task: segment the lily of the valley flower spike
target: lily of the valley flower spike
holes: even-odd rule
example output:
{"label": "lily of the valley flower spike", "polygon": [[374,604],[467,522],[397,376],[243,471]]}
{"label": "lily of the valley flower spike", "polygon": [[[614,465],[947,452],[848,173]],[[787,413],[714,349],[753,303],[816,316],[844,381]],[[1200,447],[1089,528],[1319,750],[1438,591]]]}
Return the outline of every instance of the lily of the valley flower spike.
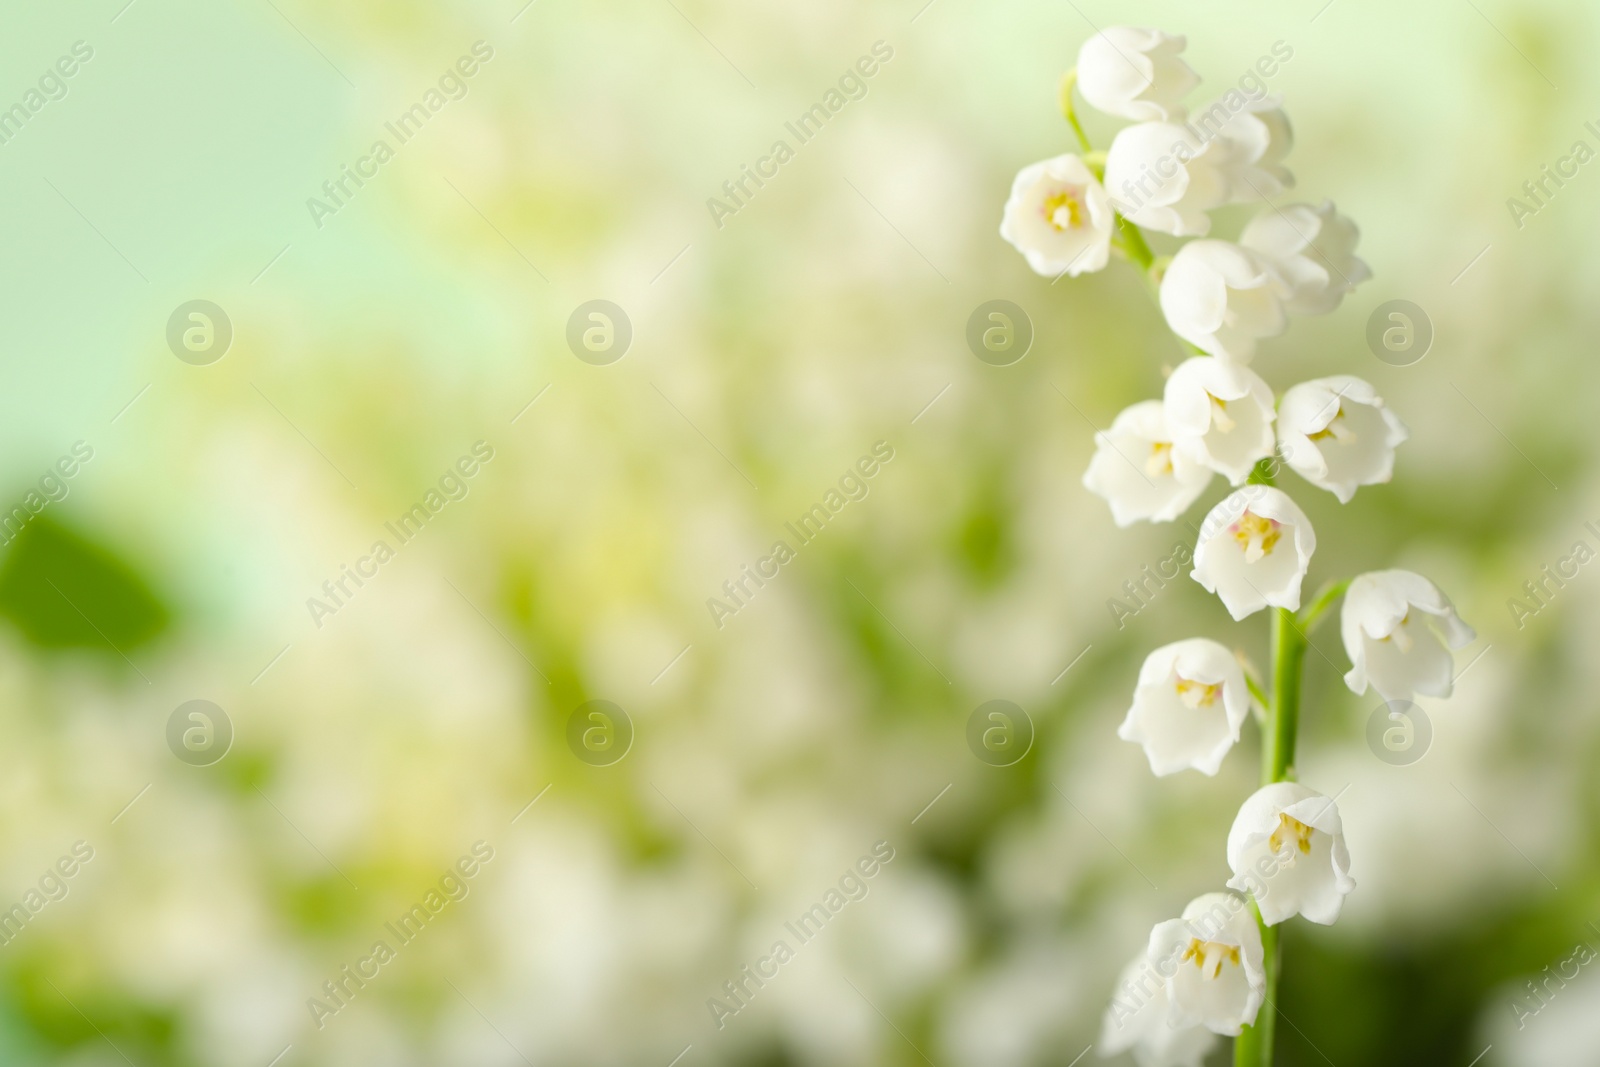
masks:
{"label": "lily of the valley flower spike", "polygon": [[1211,222],[1207,212],[1229,203],[1233,186],[1225,169],[1231,160],[1229,146],[1218,138],[1203,144],[1188,128],[1171,123],[1151,122],[1126,127],[1115,136],[1106,155],[1105,183],[1117,211],[1135,225],[1177,236],[1200,236],[1209,233]]}
{"label": "lily of the valley flower spike", "polygon": [[1191,576],[1209,591],[1217,594],[1236,622],[1267,606],[1298,610],[1302,583],[1315,548],[1315,535],[1306,516],[1284,492],[1272,487],[1255,485],[1234,492],[1211,510],[1201,527]]}
{"label": "lily of the valley flower spike", "polygon": [[1033,271],[1046,276],[1076,275],[1103,269],[1108,262],[1114,215],[1105,190],[1081,158],[1069,153],[1025,167],[1016,177],[1002,217],[1001,236],[1023,253]]}
{"label": "lily of the valley flower spike", "polygon": [[1367,264],[1353,253],[1360,237],[1356,224],[1338,213],[1332,201],[1326,200],[1319,206],[1296,204],[1265,209],[1243,229],[1239,242],[1242,247],[1256,253],[1272,264],[1286,287],[1285,309],[1292,315],[1323,315],[1336,309],[1344,295],[1372,276]]}
{"label": "lily of the valley flower spike", "polygon": [[1344,679],[1353,692],[1364,695],[1369,684],[1387,700],[1408,700],[1419,693],[1440,698],[1452,695],[1454,660],[1449,650],[1461,648],[1475,639],[1477,633],[1457,616],[1452,604],[1432,582],[1412,571],[1388,570],[1360,575],[1352,580],[1345,596],[1341,619],[1342,639],[1353,666]]}
{"label": "lily of the valley flower spike", "polygon": [[1169,1024],[1180,1027],[1198,1024],[1217,1034],[1237,1035],[1243,1026],[1254,1023],[1265,996],[1264,956],[1261,936],[1246,900],[1231,893],[1212,892],[1193,899],[1184,910],[1181,917],[1158,924],[1151,932],[1147,959],[1168,978]]}
{"label": "lily of the valley flower spike", "polygon": [[1312,484],[1335,493],[1341,503],[1349,503],[1359,486],[1387,483],[1392,475],[1396,447],[1408,439],[1407,427],[1385,405],[1369,382],[1350,376],[1334,376],[1298,384],[1285,392],[1277,414],[1279,450],[1290,467]]}
{"label": "lily of the valley flower spike", "polygon": [[1165,776],[1190,768],[1214,777],[1228,751],[1237,741],[1252,704],[1241,665],[1230,650],[1216,641],[1199,638],[1172,643],[1150,653],[1141,669],[1133,700],[1117,736],[1141,744],[1156,776]]}
{"label": "lily of the valley flower spike", "polygon": [[1082,46],[1077,60],[1078,89],[1089,103],[1105,113],[1136,121],[1182,119],[1186,113],[1181,100],[1201,80],[1181,57],[1187,39],[1151,29],[1114,26],[1093,35]]}
{"label": "lily of the valley flower spike", "polygon": [[1141,1067],[1200,1067],[1218,1040],[1212,1032],[1200,1026],[1173,1027],[1168,1022],[1171,1012],[1166,981],[1153,967],[1145,953],[1141,953],[1123,969],[1114,998],[1104,1014],[1099,1050],[1100,1055],[1109,1057],[1131,1049],[1134,1060]]}
{"label": "lily of the valley flower spike", "polygon": [[1246,248],[1224,241],[1207,239],[1190,242],[1177,252],[1160,282],[1159,303],[1171,330],[1198,348],[1231,363],[1248,363],[1254,356],[1258,339],[1281,334],[1289,321],[1281,301],[1285,284],[1267,260]]}
{"label": "lily of the valley flower spike", "polygon": [[1285,781],[1264,786],[1244,802],[1230,831],[1227,844],[1227,860],[1235,876],[1226,883],[1233,888],[1252,893],[1264,923],[1273,926],[1297,914],[1321,925],[1331,925],[1338,917],[1345,896],[1355,889],[1340,816],[1334,800],[1298,783]]}
{"label": "lily of the valley flower spike", "polygon": [[1275,441],[1272,423],[1275,417],[1271,388],[1257,375],[1246,368],[1198,356],[1179,365],[1169,377],[1164,389],[1163,410],[1166,427],[1178,447],[1190,453],[1206,466],[1226,476],[1235,486],[1243,483],[1256,463],[1273,454]]}
{"label": "lily of the valley flower spike", "polygon": [[[1081,152],[1026,167],[1013,186],[1001,232],[1041,275],[1099,270],[1116,252],[1152,284],[1170,330],[1205,355],[1187,359],[1170,373],[1161,398],[1132,405],[1099,435],[1082,484],[1108,502],[1117,526],[1181,517],[1219,472],[1236,488],[1210,511],[1199,530],[1190,576],[1219,598],[1235,621],[1270,607],[1272,671],[1266,680],[1225,644],[1199,637],[1164,646],[1146,657],[1118,735],[1139,744],[1156,776],[1191,769],[1215,776],[1259,700],[1263,787],[1242,805],[1226,843],[1233,892],[1207,893],[1151,932],[1145,955],[1125,968],[1105,1017],[1100,1046],[1106,1056],[1129,1050],[1141,1067],[1201,1067],[1216,1034],[1233,1035],[1235,1067],[1273,1067],[1273,1025],[1257,1015],[1274,996],[1281,966],[1275,925],[1295,916],[1332,924],[1354,884],[1336,801],[1294,781],[1303,667],[1312,631],[1343,594],[1343,637],[1353,665],[1345,680],[1358,694],[1372,686],[1389,699],[1450,692],[1454,649],[1475,637],[1434,585],[1407,571],[1382,571],[1325,585],[1302,612],[1302,589],[1317,543],[1307,516],[1276,484],[1275,452],[1306,480],[1349,503],[1358,488],[1389,481],[1406,429],[1367,382],[1346,375],[1321,378],[1291,387],[1276,404],[1272,387],[1249,367],[1260,341],[1284,332],[1292,316],[1330,313],[1371,272],[1355,254],[1359,231],[1331,203],[1273,205],[1295,180],[1284,164],[1294,135],[1278,99],[1232,92],[1187,120],[1182,99],[1198,80],[1181,57],[1185,39],[1152,30],[1114,27],[1090,37],[1057,96]],[[1212,210],[1250,201],[1268,202],[1235,243],[1209,238]],[[1130,122],[1098,153],[1077,115],[1077,96]],[[1151,250],[1148,231],[1180,238],[1169,259]]]}
{"label": "lily of the valley flower spike", "polygon": [[1109,502],[1116,525],[1125,527],[1137,521],[1171,521],[1188,509],[1212,480],[1214,472],[1187,451],[1175,447],[1173,436],[1167,429],[1161,401],[1149,400],[1132,405],[1117,416],[1109,430],[1096,435],[1097,450],[1083,477],[1083,485]]}

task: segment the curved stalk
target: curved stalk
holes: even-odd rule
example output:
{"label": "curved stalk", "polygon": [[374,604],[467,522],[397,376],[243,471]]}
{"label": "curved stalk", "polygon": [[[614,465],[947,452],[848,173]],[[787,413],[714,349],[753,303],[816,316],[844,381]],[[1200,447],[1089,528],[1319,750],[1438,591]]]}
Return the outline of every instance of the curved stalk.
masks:
{"label": "curved stalk", "polygon": [[1092,145],[1076,114],[1073,96],[1077,78],[1077,71],[1074,67],[1063,76],[1059,94],[1059,103],[1064,116],[1072,127],[1083,152],[1088,153],[1092,151]]}

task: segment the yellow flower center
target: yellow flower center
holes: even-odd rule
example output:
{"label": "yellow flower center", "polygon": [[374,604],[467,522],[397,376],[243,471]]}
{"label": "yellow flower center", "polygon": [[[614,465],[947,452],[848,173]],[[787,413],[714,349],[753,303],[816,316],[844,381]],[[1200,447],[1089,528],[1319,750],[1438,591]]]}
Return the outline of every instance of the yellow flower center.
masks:
{"label": "yellow flower center", "polygon": [[1240,955],[1238,946],[1192,938],[1189,945],[1180,958],[1180,963],[1193,959],[1198,969],[1205,975],[1207,968],[1207,957],[1210,956],[1214,962],[1208,977],[1213,979],[1219,977],[1222,966],[1227,962],[1236,966],[1240,965]]}
{"label": "yellow flower center", "polygon": [[1081,196],[1081,190],[1071,186],[1064,186],[1056,192],[1046,197],[1043,203],[1043,213],[1046,220],[1057,232],[1080,228],[1084,220],[1084,206]]}
{"label": "yellow flower center", "polygon": [[1145,468],[1147,474],[1154,477],[1163,477],[1173,473],[1172,451],[1173,447],[1170,442],[1152,442],[1150,454],[1146,461]]}
{"label": "yellow flower center", "polygon": [[1413,646],[1414,640],[1405,628],[1409,620],[1409,610],[1392,633],[1380,639],[1384,641],[1392,640],[1402,653],[1408,653]]}
{"label": "yellow flower center", "polygon": [[1231,527],[1235,539],[1243,549],[1246,563],[1255,563],[1271,552],[1281,536],[1281,524],[1275,520],[1267,519],[1246,511],[1242,518]]}
{"label": "yellow flower center", "polygon": [[1313,828],[1284,813],[1279,813],[1280,825],[1270,836],[1268,842],[1270,850],[1276,854],[1284,849],[1291,837],[1295,840],[1295,846],[1301,854],[1309,854],[1311,847],[1310,839],[1314,831]]}
{"label": "yellow flower center", "polygon": [[1340,409],[1328,426],[1323,429],[1307,436],[1311,441],[1320,441],[1331,437],[1341,444],[1353,444],[1356,440],[1356,434],[1345,421],[1345,414],[1341,405]]}
{"label": "yellow flower center", "polygon": [[1227,413],[1227,402],[1216,397],[1208,394],[1211,405],[1212,422],[1216,429],[1224,433],[1230,432],[1236,427],[1236,422]]}
{"label": "yellow flower center", "polygon": [[1209,684],[1192,681],[1179,676],[1176,682],[1176,691],[1183,704],[1192,709],[1206,708],[1214,705],[1222,692],[1222,684]]}

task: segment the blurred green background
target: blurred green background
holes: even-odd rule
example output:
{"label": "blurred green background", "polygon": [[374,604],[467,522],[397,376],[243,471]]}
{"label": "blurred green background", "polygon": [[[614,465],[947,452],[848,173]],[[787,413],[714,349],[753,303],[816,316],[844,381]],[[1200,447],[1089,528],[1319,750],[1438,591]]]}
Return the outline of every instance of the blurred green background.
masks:
{"label": "blurred green background", "polygon": [[[0,910],[65,886],[0,947],[0,1059],[9,1064],[156,1065],[905,1064],[1000,1067],[1080,1062],[1120,969],[1158,921],[1225,880],[1224,834],[1257,769],[1253,731],[1217,777],[1152,778],[1140,750],[1114,737],[1142,657],[1157,644],[1203,634],[1265,658],[1265,618],[1237,625],[1193,582],[1177,581],[1119,630],[1104,602],[1190,534],[1182,524],[1121,530],[1079,483],[1098,426],[1159,387],[1184,352],[1126,266],[1060,285],[1035,276],[995,232],[1013,173],[1070,145],[1055,87],[1092,27],[1120,21],[1186,34],[1205,100],[1282,40],[1294,53],[1272,82],[1296,125],[1296,199],[1332,198],[1359,223],[1374,277],[1330,317],[1298,322],[1254,364],[1278,388],[1327,372],[1368,377],[1412,428],[1393,481],[1344,506],[1290,479],[1319,536],[1310,581],[1399,565],[1433,576],[1481,634],[1454,700],[1424,703],[1435,732],[1425,759],[1399,768],[1374,758],[1333,627],[1308,660],[1301,780],[1341,798],[1358,887],[1335,928],[1292,924],[1285,939],[1281,1064],[1600,1064],[1600,979],[1592,965],[1536,1002],[1525,984],[1600,939],[1596,693],[1600,576],[1587,567],[1520,628],[1505,603],[1600,521],[1593,406],[1598,170],[1586,168],[1519,229],[1504,203],[1600,119],[1592,7],[1565,2],[1013,3],[732,4],[701,0],[308,3],[303,0],[73,0],[0,12],[0,109],[20,100],[81,40],[93,53],[0,149],[0,489],[12,509],[81,442],[92,454],[0,553]],[[895,854],[854,901],[720,1029],[706,1004],[880,840]],[[868,487],[720,628],[705,605],[881,440],[894,450]],[[705,205],[880,40],[894,53],[855,99],[719,228]],[[320,1028],[309,1004],[478,843],[492,851],[465,889]],[[1037,729],[1031,752],[1010,768],[982,764],[965,745],[967,715],[991,698],[1021,704]],[[1021,363],[987,367],[965,348],[966,317],[992,297],[1025,307],[1037,338]],[[1427,359],[1391,368],[1366,349],[1366,316],[1394,297],[1419,303],[1437,330]],[[567,348],[568,316],[594,298],[622,306],[634,333],[624,359],[592,366]],[[611,700],[632,720],[632,747],[609,767],[582,762],[565,740],[574,708]],[[168,316],[196,298],[222,307],[234,334],[223,359],[192,366],[168,350]],[[223,709],[232,747],[206,767],[175,758],[167,720],[196,698]],[[481,440],[494,454],[409,544],[385,531]],[[384,131],[481,40],[493,54],[403,146]],[[320,227],[306,204],[383,136],[397,149]],[[306,604],[383,538],[397,553],[331,614],[314,620]],[[66,879],[48,875],[79,841],[93,854]],[[1116,125],[1087,117],[1102,148]]]}

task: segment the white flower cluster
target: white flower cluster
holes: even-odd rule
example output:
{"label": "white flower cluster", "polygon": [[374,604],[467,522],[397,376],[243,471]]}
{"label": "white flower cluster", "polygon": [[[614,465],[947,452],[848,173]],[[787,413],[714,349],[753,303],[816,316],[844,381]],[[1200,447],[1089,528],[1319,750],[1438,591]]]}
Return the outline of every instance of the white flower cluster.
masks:
{"label": "white flower cluster", "polygon": [[[1299,383],[1280,396],[1249,366],[1259,340],[1283,333],[1291,316],[1327,314],[1371,272],[1354,253],[1358,229],[1330,203],[1273,205],[1294,180],[1281,164],[1291,144],[1290,126],[1276,99],[1225,101],[1226,122],[1204,130],[1185,123],[1184,97],[1200,80],[1181,57],[1186,39],[1147,29],[1111,26],[1084,43],[1062,101],[1085,149],[1023,168],[1005,207],[1001,233],[1040,275],[1080,274],[1105,267],[1114,248],[1159,280],[1159,306],[1170,328],[1198,353],[1171,372],[1162,397],[1127,407],[1102,434],[1082,482],[1109,503],[1116,525],[1178,519],[1221,473],[1235,488],[1204,518],[1190,574],[1240,620],[1268,606],[1295,613],[1317,540],[1305,512],[1267,477],[1253,477],[1275,453],[1308,482],[1348,503],[1360,486],[1387,483],[1407,430],[1368,383],[1346,374]],[[1106,1018],[1102,1052],[1132,1051],[1142,1067],[1198,1066],[1219,1034],[1236,1035],[1253,1022],[1268,993],[1260,922],[1271,927],[1293,916],[1331,925],[1354,884],[1336,802],[1292,780],[1273,780],[1245,801],[1226,840],[1231,892],[1208,893],[1153,930],[1146,950],[1127,967]],[[1158,777],[1190,768],[1214,776],[1249,718],[1254,698],[1240,658],[1219,642],[1197,637],[1156,649],[1145,661],[1118,736],[1140,744]],[[1433,583],[1405,570],[1368,573],[1348,582],[1342,614],[1343,641],[1353,665],[1345,681],[1359,695],[1371,685],[1387,700],[1450,695],[1454,650],[1476,637]],[[1091,151],[1071,109],[1072,88],[1105,113],[1131,120],[1103,154]],[[1268,204],[1234,242],[1208,237],[1213,209],[1250,200]],[[1141,229],[1189,239],[1166,261],[1152,257]]]}

